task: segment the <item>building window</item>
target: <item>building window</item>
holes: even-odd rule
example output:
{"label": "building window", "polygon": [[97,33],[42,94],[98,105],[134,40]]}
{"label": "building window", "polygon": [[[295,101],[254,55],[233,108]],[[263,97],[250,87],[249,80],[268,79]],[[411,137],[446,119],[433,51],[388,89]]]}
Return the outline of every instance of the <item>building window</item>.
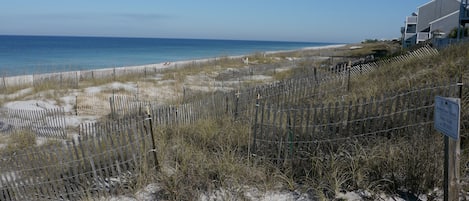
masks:
{"label": "building window", "polygon": [[406,33],[416,33],[416,24],[408,24],[407,26]]}

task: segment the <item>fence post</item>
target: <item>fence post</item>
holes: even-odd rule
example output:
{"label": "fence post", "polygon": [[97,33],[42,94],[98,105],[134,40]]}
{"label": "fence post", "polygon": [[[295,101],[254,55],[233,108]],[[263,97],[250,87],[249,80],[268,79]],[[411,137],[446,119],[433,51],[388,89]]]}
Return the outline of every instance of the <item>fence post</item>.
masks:
{"label": "fence post", "polygon": [[75,111],[77,117],[78,115],[78,96],[75,96]]}
{"label": "fence post", "polygon": [[239,89],[235,95],[236,96],[235,109],[235,115],[234,113],[235,117],[235,120],[239,119],[238,118],[238,114],[239,110],[238,112],[239,106],[239,98],[240,94]]}
{"label": "fence post", "polygon": [[75,76],[76,84],[75,86],[78,90],[79,84],[79,80],[78,71],[75,71]]}
{"label": "fence post", "polygon": [[61,73],[63,72],[59,73],[59,80],[60,86],[64,87],[62,86],[64,86],[64,82],[63,73]]}
{"label": "fence post", "polygon": [[257,133],[257,125],[256,125],[258,121],[258,115],[260,103],[260,94],[257,94],[256,103],[255,108],[256,106],[255,116],[255,120],[253,126],[253,145],[252,147],[254,155],[256,152],[256,145],[257,141],[256,143]]}
{"label": "fence post", "polygon": [[444,166],[445,166],[444,173],[444,201],[458,200],[459,191],[459,140],[454,140],[447,136],[444,136],[445,153]]}
{"label": "fence post", "polygon": [[114,101],[115,97],[114,95],[110,97],[109,100],[110,102],[111,116],[112,119],[116,119],[116,115],[115,100]]}
{"label": "fence post", "polygon": [[152,117],[151,115],[149,106],[147,105],[146,111],[147,113],[147,117],[146,119],[149,123],[152,145],[152,149],[154,160],[154,164],[157,172],[159,169],[159,164],[156,151],[155,139],[153,129],[152,121]]}
{"label": "fence post", "polygon": [[32,87],[36,87],[35,74],[36,73],[33,73],[32,78]]}
{"label": "fence post", "polygon": [[229,103],[228,105],[229,100],[228,96],[225,96],[225,101],[226,109],[225,114],[228,114],[229,110]]}
{"label": "fence post", "polygon": [[186,101],[186,90],[185,86],[181,87],[183,88],[183,94],[182,103],[185,103]]}
{"label": "fence post", "polygon": [[6,90],[7,88],[5,77],[5,75],[1,76],[3,77],[3,89]]}
{"label": "fence post", "polygon": [[351,91],[350,90],[350,85],[351,69],[351,62],[350,60],[347,66],[347,72],[348,70],[347,75],[348,73],[347,78],[347,92]]}
{"label": "fence post", "polygon": [[[289,111],[287,114],[287,126],[288,136],[289,152],[290,158],[292,162],[293,160],[293,139],[294,131],[292,129],[291,115]],[[288,159],[285,159],[285,163],[286,161]]]}
{"label": "fence post", "polygon": [[[458,200],[459,195],[460,169],[460,139],[454,140],[449,137],[450,136],[444,135],[444,143],[445,149],[444,156],[444,201]],[[457,84],[459,91],[458,96],[461,101],[462,95],[462,89],[463,85],[462,80],[462,74]]]}
{"label": "fence post", "polygon": [[317,69],[318,68],[314,67],[314,79],[317,85],[319,82],[317,75]]}

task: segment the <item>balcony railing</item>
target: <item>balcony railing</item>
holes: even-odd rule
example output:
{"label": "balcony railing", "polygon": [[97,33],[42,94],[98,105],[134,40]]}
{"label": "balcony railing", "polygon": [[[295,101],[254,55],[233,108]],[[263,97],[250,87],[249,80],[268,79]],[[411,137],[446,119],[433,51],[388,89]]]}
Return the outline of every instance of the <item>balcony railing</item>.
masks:
{"label": "balcony railing", "polygon": [[417,22],[417,16],[408,16],[406,20],[406,23],[409,24],[416,24]]}
{"label": "balcony railing", "polygon": [[425,41],[429,39],[430,39],[430,33],[426,32],[421,32],[417,33],[417,43]]}

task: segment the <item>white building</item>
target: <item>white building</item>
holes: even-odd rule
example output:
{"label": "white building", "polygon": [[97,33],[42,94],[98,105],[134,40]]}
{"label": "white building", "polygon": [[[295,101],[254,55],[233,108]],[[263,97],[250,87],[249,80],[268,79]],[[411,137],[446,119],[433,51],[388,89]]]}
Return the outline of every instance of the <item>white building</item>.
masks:
{"label": "white building", "polygon": [[401,30],[403,37],[403,46],[408,47],[428,40],[434,37],[447,37],[449,33],[460,25],[464,25],[468,19],[467,10],[468,0],[434,0],[422,5],[417,8],[417,13],[414,13],[406,18],[405,26]]}

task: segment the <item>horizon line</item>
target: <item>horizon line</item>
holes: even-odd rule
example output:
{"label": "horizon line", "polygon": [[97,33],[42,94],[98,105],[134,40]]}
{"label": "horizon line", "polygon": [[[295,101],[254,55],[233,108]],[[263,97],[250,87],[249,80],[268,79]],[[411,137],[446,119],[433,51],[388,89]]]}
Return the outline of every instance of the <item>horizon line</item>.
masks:
{"label": "horizon line", "polygon": [[117,38],[140,39],[172,39],[195,40],[209,40],[232,41],[242,41],[265,42],[274,42],[297,43],[313,43],[336,44],[349,44],[351,43],[335,42],[319,42],[305,41],[283,40],[267,40],[245,39],[237,39],[215,38],[196,38],[184,37],[178,38],[174,37],[162,37],[140,36],[116,36],[108,35],[110,36],[96,35],[64,35],[56,34],[58,35],[50,34],[52,35],[46,34],[1,34],[0,32],[0,36],[13,36],[36,37],[75,37],[80,38],[78,37],[87,38]]}

